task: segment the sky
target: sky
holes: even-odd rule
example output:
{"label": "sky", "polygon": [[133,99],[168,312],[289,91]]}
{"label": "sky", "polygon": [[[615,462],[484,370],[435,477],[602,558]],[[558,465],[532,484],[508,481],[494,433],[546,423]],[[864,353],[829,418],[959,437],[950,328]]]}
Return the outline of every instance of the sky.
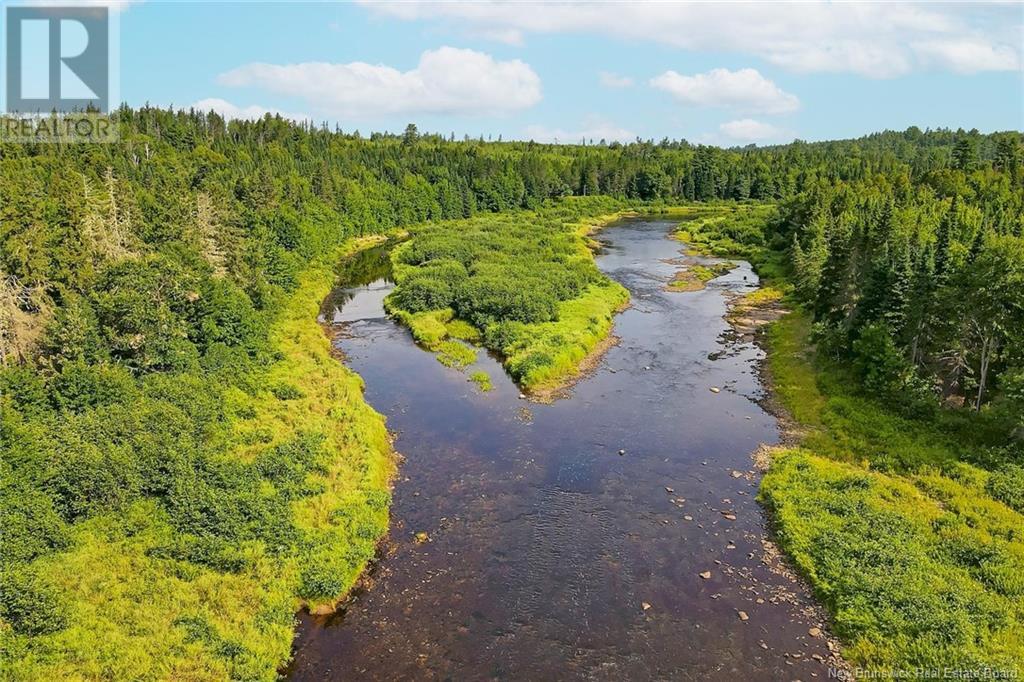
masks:
{"label": "sky", "polygon": [[847,138],[885,129],[949,127],[990,131],[1024,129],[1024,3],[737,2],[579,3],[428,2],[374,3],[163,2],[148,0],[120,5],[120,95],[128,104],[210,108],[230,117],[249,118],[270,112],[339,126],[346,131],[399,131],[412,121],[422,132],[565,142],[672,138],[723,146]]}

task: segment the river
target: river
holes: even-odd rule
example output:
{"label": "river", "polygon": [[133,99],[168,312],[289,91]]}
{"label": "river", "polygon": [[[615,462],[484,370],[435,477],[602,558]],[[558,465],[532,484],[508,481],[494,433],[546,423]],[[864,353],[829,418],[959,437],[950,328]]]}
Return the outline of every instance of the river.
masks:
{"label": "river", "polygon": [[[672,223],[662,219],[630,219],[603,230],[599,268],[631,290],[632,306],[617,317],[614,332],[619,341],[567,396],[548,405],[525,401],[494,358],[481,351],[477,365],[464,373],[446,367],[414,344],[408,332],[385,316],[381,304],[389,288],[386,249],[365,252],[349,267],[344,285],[325,302],[325,318],[336,327],[335,345],[348,365],[365,379],[367,400],[386,416],[404,460],[395,485],[392,526],[382,559],[342,612],[326,618],[302,614],[289,676],[293,680],[791,680],[828,679],[826,640],[808,634],[821,621],[810,595],[765,551],[766,517],[755,499],[759,479],[750,452],[780,438],[775,419],[760,408],[759,348],[731,334],[725,316],[728,297],[757,287],[757,277],[745,262],[697,292],[666,292],[683,245],[668,236]],[[489,372],[495,389],[484,394],[466,377],[476,368]]]}

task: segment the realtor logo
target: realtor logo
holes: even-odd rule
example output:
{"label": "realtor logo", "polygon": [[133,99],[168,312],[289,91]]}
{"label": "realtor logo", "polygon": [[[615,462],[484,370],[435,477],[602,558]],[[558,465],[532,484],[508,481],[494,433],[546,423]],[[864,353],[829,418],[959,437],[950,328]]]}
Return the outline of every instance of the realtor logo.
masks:
{"label": "realtor logo", "polygon": [[108,114],[111,106],[111,35],[108,6],[82,6],[68,7],[43,5],[6,7],[5,93],[6,97],[5,112],[18,115],[46,115],[55,111],[61,113],[83,112],[86,108]]}

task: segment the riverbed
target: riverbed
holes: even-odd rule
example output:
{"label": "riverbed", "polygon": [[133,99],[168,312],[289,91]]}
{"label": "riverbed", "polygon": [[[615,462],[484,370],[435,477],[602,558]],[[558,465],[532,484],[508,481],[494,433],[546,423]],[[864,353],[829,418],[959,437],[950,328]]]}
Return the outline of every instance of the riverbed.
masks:
{"label": "riverbed", "polygon": [[[728,298],[757,288],[757,276],[744,261],[697,292],[667,291],[684,245],[670,236],[671,221],[644,218],[625,220],[602,231],[598,267],[630,290],[632,305],[615,319],[615,343],[594,368],[551,405],[525,401],[494,358],[480,350],[477,364],[463,372],[443,366],[383,312],[382,300],[390,289],[386,249],[369,250],[347,269],[343,285],[325,302],[324,313],[344,362],[365,379],[367,401],[385,416],[403,460],[395,486],[392,525],[381,559],[342,611],[329,617],[302,614],[289,676],[293,680],[439,679],[468,680],[827,680],[830,654],[813,600],[766,546],[766,516],[755,500],[759,478],[750,455],[760,444],[779,440],[777,421],[759,406],[764,391],[757,372],[763,351],[731,333],[725,317]],[[467,376],[478,369],[489,373],[495,389],[483,393]]]}

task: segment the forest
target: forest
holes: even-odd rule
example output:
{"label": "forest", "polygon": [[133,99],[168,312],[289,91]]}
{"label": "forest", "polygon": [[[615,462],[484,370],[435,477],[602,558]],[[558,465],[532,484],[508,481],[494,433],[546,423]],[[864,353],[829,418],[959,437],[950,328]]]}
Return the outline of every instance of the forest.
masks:
{"label": "forest", "polygon": [[[108,145],[0,145],[0,667],[14,679],[273,679],[288,658],[297,606],[328,610],[353,586],[387,529],[393,459],[383,421],[363,400],[361,380],[334,359],[315,315],[345,254],[408,230],[412,237],[393,251],[398,286],[388,305],[427,346],[451,343],[472,328],[525,389],[554,382],[605,336],[626,292],[595,271],[585,229],[610,213],[692,204],[758,205],[766,220],[708,220],[689,235],[710,250],[746,257],[783,288],[799,312],[776,334],[778,342],[817,348],[816,368],[775,363],[778,376],[834,376],[829,365],[849,370],[831,383],[791,382],[819,395],[793,404],[826,404],[812,417],[829,437],[812,438],[768,476],[763,492],[799,568],[820,577],[825,603],[841,616],[886,569],[884,562],[831,577],[834,565],[811,549],[878,500],[834,499],[840,486],[869,497],[877,470],[964,511],[921,530],[950,540],[920,547],[922,556],[967,572],[981,586],[978,604],[935,605],[932,631],[959,639],[906,646],[905,603],[865,624],[859,610],[842,632],[868,664],[936,660],[969,640],[976,660],[1020,662],[1024,555],[1018,524],[1024,504],[1024,156],[1021,133],[907,129],[843,141],[725,149],[670,140],[569,146],[447,138],[416,131],[366,136],[268,117],[254,122],[225,120],[214,113],[121,108],[121,142]],[[877,407],[897,432],[926,428],[937,444],[925,453],[838,427],[864,415],[851,401]],[[827,497],[828,524],[801,506]],[[912,512],[902,507],[878,516],[894,528]],[[910,598],[942,600],[921,583]],[[878,493],[887,504],[911,489]],[[893,638],[895,651],[879,650],[881,637]],[[890,557],[908,577],[922,574]]]}

